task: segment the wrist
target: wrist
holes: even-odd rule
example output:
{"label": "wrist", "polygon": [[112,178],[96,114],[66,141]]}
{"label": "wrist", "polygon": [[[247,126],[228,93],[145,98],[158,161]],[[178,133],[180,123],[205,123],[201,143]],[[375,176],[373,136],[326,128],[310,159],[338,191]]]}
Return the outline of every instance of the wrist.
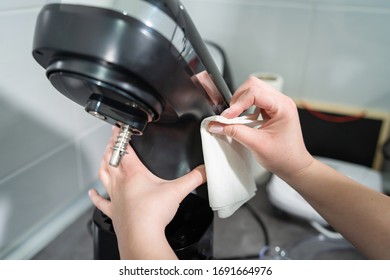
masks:
{"label": "wrist", "polygon": [[292,186],[298,184],[304,180],[311,174],[312,174],[314,169],[317,162],[317,161],[312,155],[307,152],[306,154],[301,156],[299,162],[294,163],[291,168],[286,171],[281,173],[277,175]]}
{"label": "wrist", "polygon": [[340,174],[330,167],[317,159],[313,157],[313,159],[311,163],[292,176],[286,179],[286,182],[302,196],[309,201],[320,198],[325,194],[323,194],[319,197],[317,191],[322,190],[324,186],[332,185],[331,181],[336,180],[335,182],[339,183]]}

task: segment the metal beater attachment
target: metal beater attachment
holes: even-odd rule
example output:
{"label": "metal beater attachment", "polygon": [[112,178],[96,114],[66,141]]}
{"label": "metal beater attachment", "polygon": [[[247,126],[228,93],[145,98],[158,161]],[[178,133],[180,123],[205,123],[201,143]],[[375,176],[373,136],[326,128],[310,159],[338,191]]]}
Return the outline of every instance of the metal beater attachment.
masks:
{"label": "metal beater attachment", "polygon": [[112,149],[113,151],[110,160],[109,164],[114,167],[118,167],[120,162],[122,158],[127,152],[126,153],[126,148],[133,134],[131,130],[129,125],[123,125],[121,126],[121,130],[117,138],[114,146]]}

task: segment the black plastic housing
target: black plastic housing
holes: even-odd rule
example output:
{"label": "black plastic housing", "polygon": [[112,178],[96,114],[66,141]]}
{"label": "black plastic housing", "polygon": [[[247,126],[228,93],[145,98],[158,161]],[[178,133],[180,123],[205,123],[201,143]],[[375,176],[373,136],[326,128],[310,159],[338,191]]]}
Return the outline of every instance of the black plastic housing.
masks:
{"label": "black plastic housing", "polygon": [[[140,158],[149,169],[158,176],[167,179],[174,179],[183,175],[203,162],[199,128],[202,118],[219,113],[228,106],[230,92],[185,9],[179,9],[179,1],[148,1],[164,8],[163,12],[175,17],[178,27],[182,29],[192,48],[193,58],[189,63],[167,38],[138,20],[113,10],[88,6],[65,4],[50,4],[43,7],[37,19],[33,47],[33,55],[39,64],[46,69],[46,74],[53,86],[64,95],[111,124],[128,124],[144,137],[133,137],[132,145]],[[196,78],[197,71],[207,71],[219,92],[217,99],[212,100]]]}
{"label": "black plastic housing", "polygon": [[[161,34],[139,18],[117,10],[90,6],[67,4],[49,4],[43,7],[37,18],[33,46],[33,57],[46,71],[46,75],[54,87],[66,97],[84,107],[86,111],[104,121],[117,126],[128,124],[138,137],[133,137],[131,141],[132,146],[141,160],[150,171],[161,178],[171,180],[182,176],[203,162],[200,132],[200,123],[206,117],[221,113],[228,105],[231,95],[230,91],[184,7],[178,0],[157,1],[153,0],[132,0],[127,3],[141,3],[145,7],[158,8],[160,12],[168,16],[175,27],[171,37]],[[180,258],[207,258],[211,253],[212,212],[207,203],[198,196],[207,197],[204,187],[197,190],[197,195],[192,194],[185,199],[174,219],[166,230],[167,237],[172,247]],[[112,225],[97,208],[94,214],[94,227],[95,259],[107,259],[118,258],[116,239]],[[197,76],[201,72],[206,73],[217,92],[212,94],[204,89]],[[178,34],[185,34],[179,44],[173,39]]]}

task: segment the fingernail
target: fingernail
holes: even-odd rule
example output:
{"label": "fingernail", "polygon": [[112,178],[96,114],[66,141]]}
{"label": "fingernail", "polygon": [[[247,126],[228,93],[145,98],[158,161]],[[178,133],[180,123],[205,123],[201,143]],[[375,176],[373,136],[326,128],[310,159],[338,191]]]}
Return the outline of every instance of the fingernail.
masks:
{"label": "fingernail", "polygon": [[221,113],[221,116],[224,116],[228,114],[229,110],[229,108],[225,110]]}
{"label": "fingernail", "polygon": [[222,133],[223,131],[223,127],[219,125],[211,125],[208,130],[210,131],[208,132],[215,133]]}
{"label": "fingernail", "polygon": [[91,197],[92,197],[94,190],[95,189],[89,189],[88,192],[88,196]]}

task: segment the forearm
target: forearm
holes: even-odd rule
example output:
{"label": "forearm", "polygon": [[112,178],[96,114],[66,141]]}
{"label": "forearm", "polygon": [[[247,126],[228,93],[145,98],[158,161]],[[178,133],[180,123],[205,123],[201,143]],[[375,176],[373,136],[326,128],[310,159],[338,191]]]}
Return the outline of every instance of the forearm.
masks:
{"label": "forearm", "polygon": [[383,194],[379,193],[361,185],[317,160],[314,160],[311,165],[301,172],[284,178],[287,182],[307,200],[328,222],[333,227],[339,232],[366,256],[375,259],[390,259],[390,198]]}
{"label": "forearm", "polygon": [[118,236],[118,243],[120,254],[121,259],[144,260],[167,260],[171,259],[172,260],[177,259],[177,257],[172,249],[169,244],[165,236],[164,230],[159,230],[153,229],[150,227],[145,229],[139,228],[135,229],[125,232],[123,236]]}

